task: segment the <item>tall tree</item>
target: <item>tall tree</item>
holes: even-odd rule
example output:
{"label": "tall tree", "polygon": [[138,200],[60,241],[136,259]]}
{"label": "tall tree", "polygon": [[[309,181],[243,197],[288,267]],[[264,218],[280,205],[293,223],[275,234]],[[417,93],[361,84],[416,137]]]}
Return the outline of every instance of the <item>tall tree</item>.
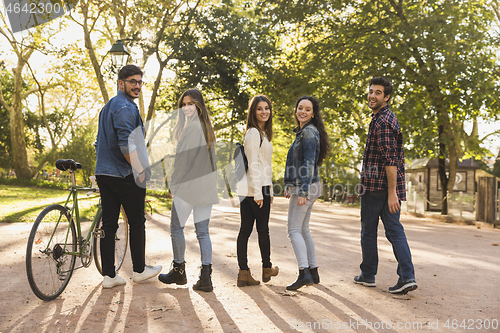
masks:
{"label": "tall tree", "polygon": [[[442,214],[447,214],[447,191],[452,191],[456,173],[457,159],[463,157],[466,151],[470,156],[480,152],[477,139],[464,131],[464,122],[476,120],[481,117],[498,117],[498,104],[495,94],[498,78],[498,69],[496,53],[499,41],[491,36],[492,13],[485,1],[432,0],[424,1],[316,1],[300,2],[300,6],[290,7],[290,1],[285,0],[278,3],[274,9],[282,11],[281,19],[306,27],[304,35],[312,40],[303,49],[303,59],[309,63],[307,71],[320,73],[323,79],[318,89],[333,108],[351,120],[350,124],[358,131],[365,121],[355,122],[356,109],[367,108],[364,102],[368,80],[374,76],[385,76],[392,80],[395,87],[391,107],[397,113],[406,134],[409,155],[438,156],[443,199]],[[449,174],[445,173],[445,160],[449,159]],[[364,144],[362,135],[359,144]]]}
{"label": "tall tree", "polygon": [[[144,67],[150,59],[158,63],[157,72],[149,77],[154,77],[154,82],[147,88],[152,93],[146,111],[143,96],[139,97],[139,106],[142,116],[148,120],[153,117],[163,75],[165,70],[177,57],[177,45],[184,37],[189,30],[197,7],[201,5],[201,0],[191,1],[187,0],[165,1],[144,0],[131,2],[125,0],[110,2],[104,2],[100,0],[81,0],[78,15],[73,16],[74,21],[82,27],[85,45],[105,104],[108,100],[110,95],[106,87],[103,72],[101,68],[107,53],[101,49],[108,43],[113,44],[118,40],[124,40],[130,49],[136,50],[129,61]],[[100,48],[101,56],[97,55]]]}
{"label": "tall tree", "polygon": [[[33,89],[28,91],[24,91],[23,86],[23,72],[30,58],[36,49],[40,47],[40,40],[41,34],[38,28],[29,38],[24,38],[20,41],[16,40],[13,33],[8,27],[4,16],[1,13],[0,33],[7,41],[14,52],[16,57],[16,65],[12,70],[14,79],[13,90],[10,96],[10,102],[9,104],[3,94],[0,94],[0,104],[9,112],[12,161],[13,167],[18,178],[31,178],[32,173],[29,167],[27,147],[25,137],[25,128],[23,110],[23,102],[28,96],[36,91]],[[0,93],[4,90],[0,86]]]}
{"label": "tall tree", "polygon": [[[14,35],[6,23],[5,17],[1,15],[0,35],[10,47],[10,54],[16,63],[12,69],[12,89],[6,93],[0,80],[0,105],[9,112],[9,123],[11,146],[11,162],[18,178],[31,178],[41,169],[46,162],[52,158],[64,139],[69,127],[75,125],[74,120],[77,115],[85,91],[89,91],[85,81],[87,76],[82,74],[86,66],[81,66],[85,61],[79,56],[80,52],[76,44],[55,45],[51,43],[57,40],[57,34],[66,28],[64,20],[44,24],[33,29],[23,35]],[[45,56],[48,62],[39,68],[32,66],[34,54]],[[30,159],[30,152],[34,147],[38,153]],[[64,105],[59,104],[64,99]]]}
{"label": "tall tree", "polygon": [[179,43],[178,59],[175,78],[177,95],[186,88],[197,87],[201,89],[206,97],[211,108],[214,127],[220,137],[231,138],[234,133],[236,126],[244,124],[249,100],[256,93],[266,93],[263,82],[272,69],[273,59],[277,53],[275,36],[256,8],[252,8],[248,2],[244,1],[214,3],[197,11],[195,21],[192,28]]}
{"label": "tall tree", "polygon": [[[10,136],[9,115],[7,109],[0,103],[0,167],[10,169],[12,165],[11,164],[11,151]],[[8,105],[11,102],[9,94],[13,89],[13,77],[9,72],[5,70],[3,61],[0,62],[0,84],[4,90],[0,92],[5,99]]]}

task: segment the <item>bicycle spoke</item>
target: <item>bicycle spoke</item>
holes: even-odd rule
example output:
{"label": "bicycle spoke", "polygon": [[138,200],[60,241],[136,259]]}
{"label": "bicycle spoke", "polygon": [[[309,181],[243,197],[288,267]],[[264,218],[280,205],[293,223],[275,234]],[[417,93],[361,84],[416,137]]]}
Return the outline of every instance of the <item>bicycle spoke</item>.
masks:
{"label": "bicycle spoke", "polygon": [[73,271],[75,263],[75,256],[67,252],[76,252],[76,233],[74,224],[70,221],[66,215],[66,209],[59,205],[51,205],[45,209],[37,218],[33,226],[28,242],[26,257],[26,262],[28,278],[31,287],[36,296],[44,300],[50,300],[56,298],[64,290],[68,283]]}

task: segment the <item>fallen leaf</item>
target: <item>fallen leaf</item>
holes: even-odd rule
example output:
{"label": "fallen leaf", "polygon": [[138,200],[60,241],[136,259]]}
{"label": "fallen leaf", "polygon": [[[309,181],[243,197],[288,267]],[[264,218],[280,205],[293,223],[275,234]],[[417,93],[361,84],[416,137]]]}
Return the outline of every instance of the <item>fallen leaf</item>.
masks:
{"label": "fallen leaf", "polygon": [[162,311],[164,312],[170,310],[170,308],[165,307],[167,306],[163,306],[161,307],[156,308],[152,308],[148,311],[153,312]]}

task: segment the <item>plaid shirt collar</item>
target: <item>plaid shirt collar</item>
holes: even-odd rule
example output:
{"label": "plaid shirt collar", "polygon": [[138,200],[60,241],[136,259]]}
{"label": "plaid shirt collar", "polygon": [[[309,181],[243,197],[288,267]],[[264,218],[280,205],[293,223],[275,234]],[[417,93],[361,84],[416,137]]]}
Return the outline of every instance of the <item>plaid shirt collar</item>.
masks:
{"label": "plaid shirt collar", "polygon": [[377,119],[382,116],[382,115],[390,110],[389,106],[388,104],[384,106],[376,113],[372,113],[372,121],[376,120]]}

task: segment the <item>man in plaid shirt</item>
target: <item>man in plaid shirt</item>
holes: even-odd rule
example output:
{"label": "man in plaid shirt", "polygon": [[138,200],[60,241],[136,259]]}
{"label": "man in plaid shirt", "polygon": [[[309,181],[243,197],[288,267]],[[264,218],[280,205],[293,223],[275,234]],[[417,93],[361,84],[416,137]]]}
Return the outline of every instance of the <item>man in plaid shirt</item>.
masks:
{"label": "man in plaid shirt", "polygon": [[369,287],[375,287],[375,277],[378,265],[377,232],[380,217],[384,225],[387,239],[391,242],[394,254],[398,262],[397,273],[399,277],[397,284],[389,289],[390,293],[404,293],[417,289],[411,255],[403,227],[400,222],[400,201],[406,201],[404,157],[403,139],[399,123],[396,117],[390,110],[388,105],[392,91],[392,84],[386,78],[378,77],[370,81],[368,97],[368,106],[373,111],[365,148],[360,188],[361,206],[361,241],[362,253],[361,274],[354,278],[354,282]]}

